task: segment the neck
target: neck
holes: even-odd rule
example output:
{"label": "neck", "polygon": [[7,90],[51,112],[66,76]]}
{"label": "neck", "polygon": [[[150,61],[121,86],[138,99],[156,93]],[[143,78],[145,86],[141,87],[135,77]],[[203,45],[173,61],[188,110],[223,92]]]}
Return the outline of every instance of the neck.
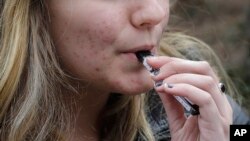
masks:
{"label": "neck", "polygon": [[74,127],[73,131],[71,135],[71,141],[82,141],[86,140],[91,141],[97,141],[99,137],[101,113],[102,113],[104,109],[109,96],[109,93],[101,93],[100,91],[86,90],[85,88],[85,90],[78,94],[66,94],[68,98],[64,98],[66,99],[67,106],[74,109],[72,109],[74,120]]}

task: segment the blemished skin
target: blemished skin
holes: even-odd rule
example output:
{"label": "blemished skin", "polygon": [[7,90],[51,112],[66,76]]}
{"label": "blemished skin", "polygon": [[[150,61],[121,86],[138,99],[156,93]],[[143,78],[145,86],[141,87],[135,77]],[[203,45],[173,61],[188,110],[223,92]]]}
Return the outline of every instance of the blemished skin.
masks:
{"label": "blemished skin", "polygon": [[68,1],[64,0],[52,0],[50,5],[54,5],[51,9],[51,19],[53,35],[58,52],[62,62],[66,69],[77,77],[86,80],[91,83],[94,89],[99,89],[105,92],[115,92],[127,94],[136,94],[144,92],[153,87],[152,79],[139,63],[136,58],[134,52],[145,49],[155,51],[158,43],[168,19],[168,5],[166,0],[147,0],[141,4],[141,1],[127,0],[126,1],[120,0],[92,0],[72,0]]}
{"label": "blemished skin", "polygon": [[[113,92],[128,95],[133,95],[145,92],[153,88],[154,81],[164,80],[164,84],[156,89],[160,96],[167,114],[173,141],[183,141],[181,140],[194,141],[198,140],[207,141],[224,141],[228,140],[229,134],[229,124],[232,123],[232,110],[227,100],[225,95],[221,93],[218,87],[219,80],[208,63],[202,61],[198,62],[185,60],[166,56],[152,57],[147,59],[148,64],[155,68],[160,69],[160,73],[156,76],[151,76],[136,57],[135,52],[143,50],[150,50],[152,53],[157,54],[157,47],[165,26],[167,25],[169,14],[169,0],[47,0],[50,16],[50,28],[55,45],[57,54],[64,69],[73,76],[82,80],[82,85],[88,85],[85,90],[94,97],[98,97],[101,95],[108,95]],[[200,107],[200,116],[195,116],[185,117],[182,106],[173,98],[173,95],[184,96]],[[100,110],[88,109],[92,112],[92,116],[97,116]],[[97,119],[89,117],[90,118],[81,119],[81,123],[87,122],[92,119]],[[92,98],[87,102],[94,103],[96,99]],[[85,111],[79,115],[88,115],[88,110]],[[84,128],[83,124],[79,124],[79,128]],[[98,112],[93,115],[93,111]],[[84,105],[84,101],[80,104]]]}

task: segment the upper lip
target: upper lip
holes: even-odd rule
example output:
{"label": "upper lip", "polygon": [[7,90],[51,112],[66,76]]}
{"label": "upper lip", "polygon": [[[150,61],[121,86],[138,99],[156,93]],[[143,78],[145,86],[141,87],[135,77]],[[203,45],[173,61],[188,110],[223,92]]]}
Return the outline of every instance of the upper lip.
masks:
{"label": "upper lip", "polygon": [[157,46],[154,45],[141,45],[143,46],[139,46],[129,49],[128,49],[122,52],[125,53],[134,53],[140,51],[147,51],[145,50],[151,51]]}

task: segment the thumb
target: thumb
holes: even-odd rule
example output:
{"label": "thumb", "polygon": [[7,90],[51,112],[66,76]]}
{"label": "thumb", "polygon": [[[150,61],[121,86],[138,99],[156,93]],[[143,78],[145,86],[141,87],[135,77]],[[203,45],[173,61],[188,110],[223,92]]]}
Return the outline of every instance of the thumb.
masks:
{"label": "thumb", "polygon": [[161,99],[163,103],[164,108],[166,112],[169,124],[170,130],[174,132],[178,130],[184,126],[186,120],[186,116],[184,114],[184,110],[182,106],[172,95],[162,92],[158,92]]}

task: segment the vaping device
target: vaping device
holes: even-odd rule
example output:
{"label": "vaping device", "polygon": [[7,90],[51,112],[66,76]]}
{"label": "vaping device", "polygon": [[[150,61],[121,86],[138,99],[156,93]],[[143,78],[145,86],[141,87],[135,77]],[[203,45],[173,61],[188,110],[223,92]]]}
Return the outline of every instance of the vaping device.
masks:
{"label": "vaping device", "polygon": [[[152,75],[157,75],[159,73],[159,69],[155,69],[148,65],[146,61],[146,57],[155,56],[149,51],[139,51],[135,53],[137,58],[144,66],[150,73]],[[180,104],[184,107],[186,111],[192,115],[198,115],[199,113],[199,109],[198,105],[193,104],[191,101],[184,97],[178,96],[174,96],[179,103],[180,101]],[[157,87],[161,86],[163,83],[163,81],[158,81],[157,83],[156,81],[154,85]]]}

